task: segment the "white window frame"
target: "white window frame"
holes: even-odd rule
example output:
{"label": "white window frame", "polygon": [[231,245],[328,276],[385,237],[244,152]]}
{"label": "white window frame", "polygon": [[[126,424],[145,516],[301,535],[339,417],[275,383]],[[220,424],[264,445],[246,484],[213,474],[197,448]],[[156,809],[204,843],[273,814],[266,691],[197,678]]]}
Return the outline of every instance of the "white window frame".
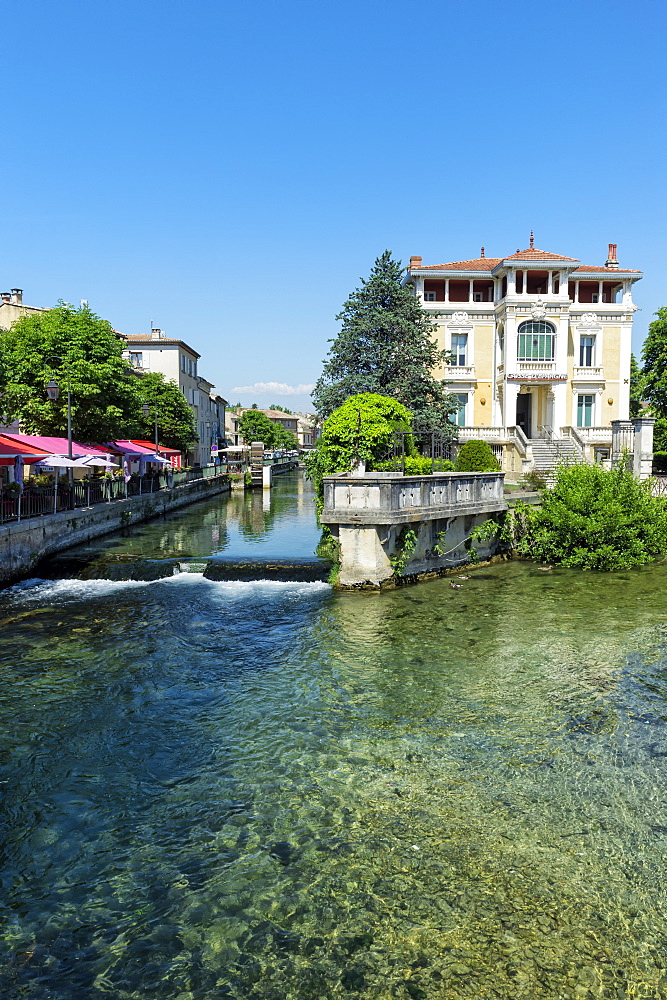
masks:
{"label": "white window frame", "polygon": [[[584,429],[596,426],[596,411],[598,394],[594,391],[585,391],[577,391],[576,402],[577,411],[576,414],[576,427]],[[589,396],[592,400],[590,413],[591,415],[591,421],[589,425],[579,423],[579,400],[584,398]],[[583,404],[582,406],[582,416],[585,411]]]}
{"label": "white window frame", "polygon": [[429,291],[424,291],[424,302],[433,302],[437,301],[436,292],[432,290],[427,290]]}
{"label": "white window frame", "polygon": [[[468,390],[463,392],[455,392],[452,394],[459,399],[459,407],[455,414],[450,415],[451,422],[456,426],[463,427],[467,425],[468,412],[468,408],[470,401],[470,394]],[[463,423],[459,422],[459,416],[462,410],[463,416]],[[465,397],[465,401],[461,403],[462,397]],[[456,419],[451,419],[452,416]]]}
{"label": "white window frame", "polygon": [[[580,333],[579,344],[579,367],[596,367],[597,336],[594,333]],[[582,359],[584,356],[584,349],[583,340],[588,339],[592,340],[591,349],[591,360],[587,365]]]}
{"label": "white window frame", "polygon": [[[553,323],[546,321],[527,320],[521,322],[517,328],[516,351],[517,362],[528,362],[553,363],[556,357],[557,342],[556,341],[557,331]],[[535,338],[551,337],[551,357],[535,357],[533,353],[528,356],[524,346],[528,343],[527,338],[534,338],[532,347],[535,343]],[[545,327],[545,330],[527,330],[529,326]],[[538,339],[538,349],[537,354],[544,352]],[[523,337],[524,351],[519,348]]]}
{"label": "white window frame", "polygon": [[[464,331],[459,332],[453,332],[450,337],[450,352],[455,356],[452,367],[466,367],[469,363],[469,348],[470,338],[468,333]],[[455,338],[465,338],[465,345],[463,353],[464,358],[463,362],[459,361],[460,353],[460,348],[458,347],[454,351],[454,344]]]}

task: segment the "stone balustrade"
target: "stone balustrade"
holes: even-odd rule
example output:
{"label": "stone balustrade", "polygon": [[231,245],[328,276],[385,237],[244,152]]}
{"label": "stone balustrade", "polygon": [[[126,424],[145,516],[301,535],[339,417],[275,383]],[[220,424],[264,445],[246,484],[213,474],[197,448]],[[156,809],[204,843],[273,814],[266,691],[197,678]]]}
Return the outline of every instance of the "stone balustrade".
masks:
{"label": "stone balustrade", "polygon": [[400,578],[421,578],[442,572],[470,561],[470,547],[476,548],[478,558],[488,558],[496,550],[494,541],[473,542],[473,531],[491,516],[503,513],[508,508],[503,496],[503,473],[438,473],[416,476],[377,472],[362,475],[341,474],[324,477],[324,506],[320,519],[338,541],[340,550],[339,585],[346,587],[380,587],[394,583]]}
{"label": "stone balustrade", "polygon": [[368,473],[361,479],[342,474],[324,478],[324,508],[320,519],[323,524],[343,524],[364,523],[387,524],[504,510],[506,506],[503,497],[504,475],[498,472],[462,473],[446,472],[420,476],[403,476],[399,473]]}

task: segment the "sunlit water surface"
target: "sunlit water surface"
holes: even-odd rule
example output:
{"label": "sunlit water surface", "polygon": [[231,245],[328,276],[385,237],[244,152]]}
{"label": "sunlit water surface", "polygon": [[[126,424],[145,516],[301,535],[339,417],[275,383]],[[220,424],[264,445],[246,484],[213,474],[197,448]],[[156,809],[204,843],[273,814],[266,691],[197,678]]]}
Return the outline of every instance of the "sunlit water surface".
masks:
{"label": "sunlit water surface", "polygon": [[[442,580],[384,593],[335,594],[324,584],[211,582],[192,572],[158,582],[34,581],[1,592],[0,774],[2,846],[0,993],[4,1000],[207,1000],[219,997],[309,1000],[318,998],[667,997],[667,831],[667,570],[664,565],[604,577],[513,563],[472,570],[460,590]],[[293,477],[275,492],[276,517],[255,499],[222,498],[104,543],[134,552],[174,554],[178,533],[191,555],[210,555],[212,527],[242,554],[253,546],[272,555],[308,555],[315,538],[307,489]]]}

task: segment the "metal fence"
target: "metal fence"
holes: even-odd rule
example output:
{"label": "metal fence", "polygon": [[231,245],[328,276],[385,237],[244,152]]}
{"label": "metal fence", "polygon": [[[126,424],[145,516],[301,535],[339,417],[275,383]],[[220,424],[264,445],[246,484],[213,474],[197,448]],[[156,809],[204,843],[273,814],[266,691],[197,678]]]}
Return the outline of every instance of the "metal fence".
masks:
{"label": "metal fence", "polygon": [[418,424],[413,424],[411,431],[394,431],[386,452],[382,459],[382,468],[391,471],[405,473],[406,450],[409,458],[411,447],[416,446],[422,458],[430,459],[431,465],[431,473],[441,471],[441,461],[452,461],[457,451],[457,442],[453,436],[446,436],[439,432]]}
{"label": "metal fence", "polygon": [[99,478],[75,481],[71,484],[55,484],[47,487],[27,486],[17,492],[11,484],[0,488],[0,524],[74,509],[90,507],[95,505],[153,493],[205,479],[226,474],[226,467],[218,466],[179,471],[169,470],[163,473],[140,476],[133,475],[127,483],[123,478]]}

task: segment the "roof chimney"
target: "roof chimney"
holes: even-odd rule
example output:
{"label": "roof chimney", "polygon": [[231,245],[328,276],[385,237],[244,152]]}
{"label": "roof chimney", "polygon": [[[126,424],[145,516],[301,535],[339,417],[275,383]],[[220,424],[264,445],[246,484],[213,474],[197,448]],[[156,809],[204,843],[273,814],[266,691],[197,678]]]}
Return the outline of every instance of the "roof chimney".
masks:
{"label": "roof chimney", "polygon": [[20,305],[22,304],[22,296],[23,290],[19,288],[12,288],[11,291],[12,303]]}
{"label": "roof chimney", "polygon": [[10,303],[11,301],[11,293],[9,292],[4,292],[0,293],[0,298],[2,303]]}
{"label": "roof chimney", "polygon": [[152,339],[159,339],[163,336],[163,332],[161,328],[151,327],[151,333]]}
{"label": "roof chimney", "polygon": [[484,259],[485,257],[485,247],[482,246],[480,250],[480,259]]}
{"label": "roof chimney", "polygon": [[606,263],[606,267],[611,268],[618,269],[619,266],[617,258],[617,245],[610,243],[608,246],[608,257]]}
{"label": "roof chimney", "polygon": [[422,256],[411,256],[410,259],[409,269],[419,269],[422,264]]}

